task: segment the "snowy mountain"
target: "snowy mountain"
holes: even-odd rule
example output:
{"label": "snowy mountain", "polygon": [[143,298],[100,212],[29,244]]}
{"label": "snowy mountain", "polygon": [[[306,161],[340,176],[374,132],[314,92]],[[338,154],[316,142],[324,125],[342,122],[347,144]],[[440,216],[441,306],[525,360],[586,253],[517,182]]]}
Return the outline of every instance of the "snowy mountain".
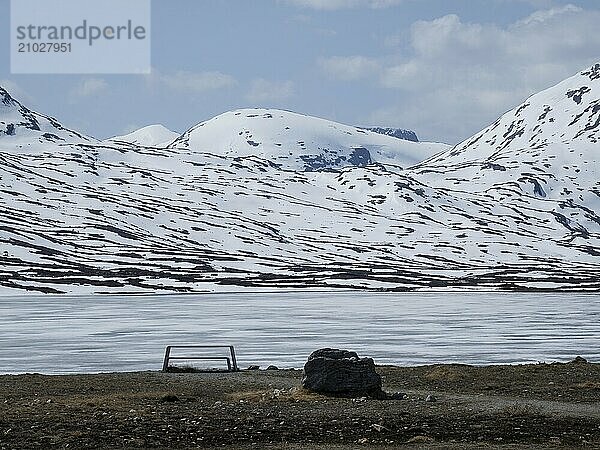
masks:
{"label": "snowy mountain", "polygon": [[516,108],[508,112],[487,128],[454,148],[431,158],[412,170],[413,175],[432,187],[450,192],[462,192],[481,197],[485,201],[497,202],[497,208],[505,208],[507,221],[514,221],[514,227],[526,227],[546,244],[542,252],[547,253],[549,246],[558,258],[575,248],[582,253],[577,255],[577,259],[593,261],[600,253],[598,237],[600,230],[600,184],[598,172],[600,157],[598,153],[600,136],[600,63],[558,84],[554,87],[532,96]]}
{"label": "snowy mountain", "polygon": [[[579,279],[578,271],[572,266],[586,265],[590,281],[598,276],[600,249],[600,183],[598,173],[600,160],[598,140],[600,136],[600,63],[544,91],[532,96],[519,106],[505,114],[484,130],[448,151],[435,156],[410,170],[411,175],[432,188],[470,201],[474,206],[464,210],[470,217],[469,231],[454,239],[447,239],[468,253],[470,260],[496,260],[497,263],[526,264],[545,271],[565,271],[565,277]],[[478,229],[487,235],[474,236]]]}
{"label": "snowy mountain", "polygon": [[271,109],[244,109],[225,113],[193,127],[169,145],[169,148],[187,149],[191,151],[213,151],[218,148],[218,154],[227,157],[258,157],[269,161],[279,167],[290,170],[308,171],[356,166],[365,166],[375,163],[404,167],[412,166],[426,158],[447,149],[448,145],[435,143],[416,143],[322,119],[286,111]]}
{"label": "snowy mountain", "polygon": [[180,134],[170,130],[164,126],[159,124],[154,124],[142,128],[125,135],[117,136],[111,138],[106,141],[126,143],[136,145],[150,147],[165,147],[177,138],[178,138]]}
{"label": "snowy mountain", "polygon": [[[0,135],[0,284],[7,293],[25,289],[44,292],[194,292],[241,288],[349,288],[401,290],[442,288],[529,289],[600,289],[600,183],[597,175],[600,120],[600,63],[531,98],[476,135],[450,150],[439,144],[410,142],[323,120],[277,110],[244,110],[229,112],[193,127],[163,149],[120,142],[39,143],[36,135],[30,139],[37,152],[16,150],[8,136]],[[359,147],[367,151],[370,160],[353,156]],[[420,155],[433,155],[414,166]]]}

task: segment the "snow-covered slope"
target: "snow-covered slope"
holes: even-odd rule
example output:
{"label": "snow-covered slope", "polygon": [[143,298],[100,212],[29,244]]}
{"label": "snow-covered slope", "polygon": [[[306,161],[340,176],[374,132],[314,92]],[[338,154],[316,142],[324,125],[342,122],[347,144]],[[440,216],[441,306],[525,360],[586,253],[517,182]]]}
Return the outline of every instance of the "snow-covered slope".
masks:
{"label": "snow-covered slope", "polygon": [[154,124],[142,128],[125,135],[117,136],[110,138],[107,141],[128,143],[141,146],[154,147],[165,147],[177,138],[178,138],[180,134],[170,130],[161,124]]}
{"label": "snow-covered slope", "polygon": [[263,158],[284,169],[308,171],[353,166],[365,166],[372,163],[408,167],[448,148],[446,144],[412,142],[327,120],[276,109],[243,109],[225,113],[193,127],[172,143],[168,147],[211,152],[228,157],[244,157],[253,156]]}
{"label": "snow-covered slope", "polygon": [[[50,146],[34,142],[38,152],[20,151],[4,143],[12,137],[0,135],[0,285],[9,290],[27,289],[48,292],[120,292],[191,291],[286,287],[344,287],[403,290],[439,288],[560,289],[600,289],[600,184],[598,180],[598,130],[600,123],[600,64],[532,97],[466,142],[410,168],[420,147],[387,147],[390,137],[358,132],[355,128],[290,113],[262,110],[231,112],[194,127],[164,149],[112,142]],[[349,164],[349,148],[366,148],[375,164]],[[336,154],[320,171],[301,157],[320,155]]]}
{"label": "snow-covered slope", "polygon": [[1,144],[3,148],[13,147],[21,149],[32,149],[40,146],[58,143],[90,142],[92,139],[77,132],[64,127],[54,118],[31,111],[16,100],[0,85],[0,134]]}
{"label": "snow-covered slope", "polygon": [[[534,95],[481,132],[450,150],[435,156],[410,171],[411,175],[438,189],[497,205],[499,222],[512,223],[511,229],[528,228],[548,248],[542,252],[559,259],[568,259],[574,249],[591,256],[594,262],[600,253],[600,63],[550,88]],[[520,247],[519,252],[532,256],[531,245],[516,238],[514,244]]]}

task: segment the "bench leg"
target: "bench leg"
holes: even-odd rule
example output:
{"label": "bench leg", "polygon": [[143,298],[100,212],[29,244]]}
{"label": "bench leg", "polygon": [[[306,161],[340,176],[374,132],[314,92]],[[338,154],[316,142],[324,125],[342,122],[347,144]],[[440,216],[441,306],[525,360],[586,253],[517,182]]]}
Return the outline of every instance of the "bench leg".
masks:
{"label": "bench leg", "polygon": [[165,356],[164,358],[162,371],[165,372],[167,372],[168,368],[171,346],[167,346],[165,352]]}

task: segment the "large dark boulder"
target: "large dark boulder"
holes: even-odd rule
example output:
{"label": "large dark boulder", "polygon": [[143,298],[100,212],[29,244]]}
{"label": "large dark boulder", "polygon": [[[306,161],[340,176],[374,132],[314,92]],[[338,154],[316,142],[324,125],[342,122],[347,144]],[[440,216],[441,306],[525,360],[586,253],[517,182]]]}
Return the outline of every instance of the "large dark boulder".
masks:
{"label": "large dark boulder", "polygon": [[376,373],[373,358],[359,358],[355,352],[326,348],[313,352],[309,357],[304,367],[304,375],[302,381],[303,387],[311,391],[325,394],[348,397],[355,397],[368,396],[378,398],[383,397],[381,377]]}

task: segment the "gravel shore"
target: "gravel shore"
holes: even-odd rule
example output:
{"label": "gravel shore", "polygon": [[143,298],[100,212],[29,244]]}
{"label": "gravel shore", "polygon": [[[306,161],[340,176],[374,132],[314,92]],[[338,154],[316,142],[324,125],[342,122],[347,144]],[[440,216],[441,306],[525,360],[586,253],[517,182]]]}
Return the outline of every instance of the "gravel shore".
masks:
{"label": "gravel shore", "polygon": [[232,448],[324,449],[353,448],[600,448],[600,364],[574,363],[476,367],[461,365],[433,365],[417,367],[378,366],[386,393],[398,393],[393,400],[331,398],[307,392],[300,387],[302,370],[246,370],[235,373],[173,373],[145,372],[46,376],[38,374],[0,376],[0,448]]}

